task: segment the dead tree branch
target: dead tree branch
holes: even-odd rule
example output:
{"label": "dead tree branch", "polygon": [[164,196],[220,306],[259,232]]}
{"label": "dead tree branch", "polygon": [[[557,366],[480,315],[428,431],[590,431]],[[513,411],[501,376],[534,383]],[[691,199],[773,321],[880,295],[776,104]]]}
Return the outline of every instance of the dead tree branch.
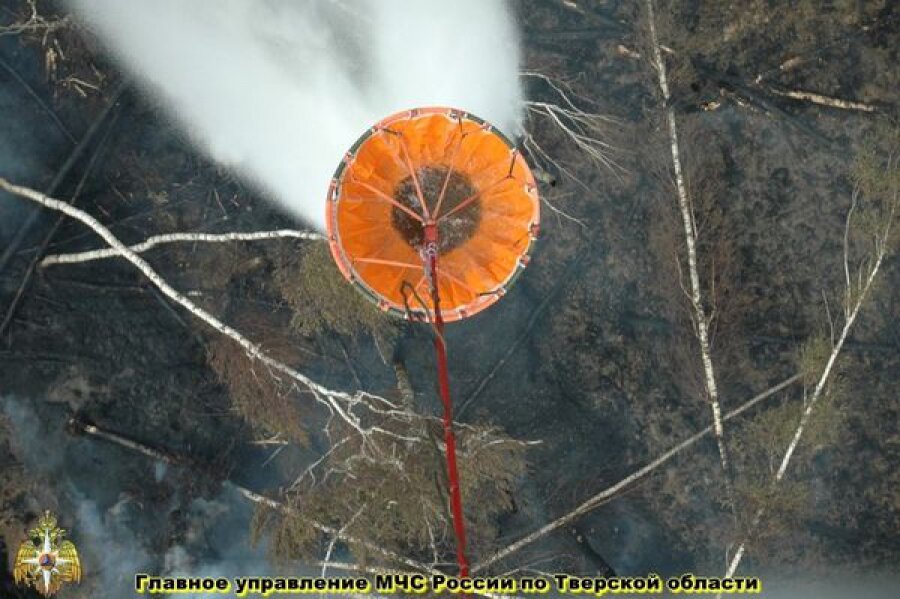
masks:
{"label": "dead tree branch", "polygon": [[826,96],[818,93],[799,90],[780,90],[776,88],[769,88],[769,92],[775,95],[837,109],[867,112],[874,112],[877,110],[875,106],[865,103]]}
{"label": "dead tree branch", "polygon": [[[845,285],[843,297],[844,323],[818,378],[812,394],[807,400],[799,422],[781,460],[772,482],[773,489],[782,481],[815,407],[823,395],[848,336],[873,285],[884,261],[890,252],[892,227],[900,209],[900,190],[895,189],[882,220],[875,230],[865,232],[871,237],[872,251],[870,256],[861,260],[853,273],[851,269],[850,229],[854,213],[858,209],[859,187],[851,195],[851,204],[846,217],[843,254],[843,265],[845,276]],[[739,545],[726,570],[726,577],[733,577],[745,554],[748,540],[746,537]],[[751,537],[756,531],[764,514],[764,508],[759,508],[754,516],[746,536]],[[888,161],[888,171],[898,168],[893,155]]]}
{"label": "dead tree branch", "polygon": [[[74,418],[69,420],[69,427],[79,434],[86,434],[107,441],[146,456],[152,459],[176,466],[188,467],[192,465],[188,459],[169,452],[154,448],[119,434],[104,430],[94,425],[84,423]],[[439,572],[418,561],[407,558],[365,540],[349,536],[343,531],[312,520],[311,525],[318,530],[347,542],[359,544],[385,557],[394,562],[403,564],[417,571],[435,573]],[[229,482],[242,496],[251,501],[279,511],[287,511],[306,520],[304,516],[289,506],[237,484]]]}
{"label": "dead tree branch", "polygon": [[[525,102],[529,114],[536,117],[548,119],[565,137],[595,165],[613,169],[623,169],[611,156],[612,146],[601,140],[604,134],[603,127],[612,121],[611,117],[587,112],[573,106],[565,106],[544,102],[530,100]],[[533,148],[539,148],[531,135],[526,136]],[[536,153],[544,159],[549,159],[549,155],[541,152]],[[561,168],[558,163],[552,162],[557,168]]]}
{"label": "dead tree branch", "polygon": [[375,424],[365,425],[361,416],[354,411],[358,408],[400,422],[410,422],[415,416],[404,411],[397,405],[381,397],[360,391],[353,394],[330,389],[314,381],[293,368],[271,357],[241,333],[200,307],[165,281],[145,260],[127,247],[108,229],[87,212],[28,188],[12,184],[0,177],[0,189],[38,204],[47,208],[61,212],[87,225],[121,255],[139,270],[166,296],[221,334],[228,336],[240,346],[251,360],[257,360],[273,372],[284,374],[312,394],[315,400],[361,436],[363,448],[376,449],[373,436],[381,435],[404,441],[419,441]]}
{"label": "dead tree branch", "polygon": [[[626,170],[614,158],[615,147],[605,141],[608,127],[619,122],[614,117],[586,110],[578,105],[590,104],[590,100],[579,95],[567,82],[556,79],[538,71],[521,71],[520,77],[536,79],[544,83],[558,100],[557,103],[534,100],[526,100],[525,105],[529,119],[545,121],[564,136],[564,138],[585,156],[591,165],[608,168],[615,173]],[[553,156],[536,138],[533,133],[525,131],[522,143],[536,166],[543,171],[554,170],[564,174],[590,192],[589,187],[576,176],[574,172]],[[560,216],[579,223],[580,221],[548,203],[549,207]]]}
{"label": "dead tree branch", "polygon": [[[289,238],[320,241],[327,239],[324,235],[316,232],[292,230],[274,230],[242,233],[236,232],[218,234],[202,233],[174,233],[154,235],[142,242],[128,246],[128,249],[137,254],[143,253],[159,245],[180,242],[198,242],[221,243],[233,241],[251,241]],[[41,261],[40,266],[44,267],[56,264],[64,264],[79,263],[119,256],[120,252],[113,248],[103,248],[75,253],[49,255]]]}
{"label": "dead tree branch", "polygon": [[27,0],[30,13],[24,20],[0,26],[0,36],[19,35],[26,33],[37,32],[42,32],[44,37],[56,30],[66,27],[71,24],[71,20],[68,16],[61,18],[46,18],[39,13],[37,6],[37,0]]}
{"label": "dead tree branch", "polygon": [[[473,574],[486,568],[539,539],[609,501],[624,492],[630,487],[712,432],[713,426],[708,426],[680,443],[644,466],[584,502],[573,510],[489,556],[473,566],[471,570]],[[724,415],[722,421],[729,421],[801,379],[802,374],[796,374],[743,403],[740,407]]]}

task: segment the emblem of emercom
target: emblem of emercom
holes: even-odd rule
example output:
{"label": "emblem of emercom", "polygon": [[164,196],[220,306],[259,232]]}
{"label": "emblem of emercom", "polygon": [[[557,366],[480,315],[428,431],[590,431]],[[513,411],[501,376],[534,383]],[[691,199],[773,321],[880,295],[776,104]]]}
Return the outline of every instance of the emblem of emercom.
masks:
{"label": "emblem of emercom", "polygon": [[55,594],[66,583],[79,583],[81,578],[81,565],[75,545],[65,538],[67,532],[57,526],[57,518],[48,510],[39,520],[37,526],[29,531],[29,539],[20,544],[14,568],[14,578],[17,584],[31,585],[39,592],[48,597]]}

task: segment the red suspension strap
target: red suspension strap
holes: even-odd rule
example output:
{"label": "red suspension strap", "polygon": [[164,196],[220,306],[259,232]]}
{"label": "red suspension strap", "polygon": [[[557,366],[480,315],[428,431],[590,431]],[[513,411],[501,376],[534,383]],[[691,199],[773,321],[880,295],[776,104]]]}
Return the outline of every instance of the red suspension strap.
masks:
{"label": "red suspension strap", "polygon": [[426,276],[428,276],[433,305],[435,330],[434,343],[437,358],[439,390],[444,409],[443,425],[446,448],[446,458],[451,510],[457,546],[457,559],[460,577],[469,577],[469,566],[466,555],[466,537],[460,485],[456,457],[456,445],[453,427],[453,407],[450,395],[446,345],[444,338],[444,324],[440,309],[437,276],[438,237],[436,223],[427,223],[424,229],[425,245],[423,252]]}

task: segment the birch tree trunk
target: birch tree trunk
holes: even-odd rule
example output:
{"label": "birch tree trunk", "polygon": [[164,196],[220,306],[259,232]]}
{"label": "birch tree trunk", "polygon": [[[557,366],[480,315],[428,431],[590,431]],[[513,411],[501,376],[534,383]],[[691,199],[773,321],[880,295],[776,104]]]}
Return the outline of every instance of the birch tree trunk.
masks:
{"label": "birch tree trunk", "polygon": [[[773,487],[778,485],[783,479],[815,407],[820,399],[833,372],[836,361],[871,289],[890,248],[890,233],[896,213],[898,199],[896,191],[883,228],[875,237],[874,261],[867,273],[863,273],[863,267],[858,271],[857,284],[853,284],[849,266],[849,238],[850,222],[857,204],[857,192],[855,192],[846,220],[844,242],[844,272],[845,276],[844,309],[844,324],[824,366],[792,437],[786,449],[772,482]],[[741,542],[728,565],[725,576],[730,577],[734,575],[746,552],[747,538]],[[764,508],[760,508],[755,514],[746,536],[753,536],[764,514]]]}
{"label": "birch tree trunk", "polygon": [[[639,481],[712,432],[713,426],[708,426],[659,456],[646,465],[625,477],[618,482],[598,493],[571,511],[487,557],[473,566],[471,570],[474,574],[505,558],[568,523],[606,503]],[[724,416],[724,421],[734,418],[801,379],[802,374],[796,374],[748,400],[739,407]]]}
{"label": "birch tree trunk", "polygon": [[654,15],[653,0],[646,1],[654,62],[658,76],[658,82],[663,98],[679,205],[684,231],[687,250],[687,259],[690,282],[690,299],[703,369],[706,393],[712,412],[713,428],[725,481],[726,493],[733,512],[735,508],[732,484],[731,466],[724,435],[718,389],[711,353],[709,337],[709,317],[704,306],[703,297],[697,262],[697,229],[682,167],[676,122],[674,110],[670,104],[670,94],[665,64],[658,39]]}

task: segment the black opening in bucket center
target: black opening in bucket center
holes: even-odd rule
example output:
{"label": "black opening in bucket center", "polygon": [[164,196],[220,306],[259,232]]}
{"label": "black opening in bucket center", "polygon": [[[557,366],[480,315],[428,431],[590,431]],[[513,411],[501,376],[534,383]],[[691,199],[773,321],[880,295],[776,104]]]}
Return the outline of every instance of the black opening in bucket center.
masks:
{"label": "black opening in bucket center", "polygon": [[[438,252],[443,254],[461,245],[475,234],[481,219],[481,197],[475,197],[478,191],[466,175],[442,166],[426,166],[418,169],[415,174],[430,216],[438,219]],[[393,206],[391,217],[392,225],[410,246],[418,250],[424,244],[424,228],[421,222],[399,207]],[[408,176],[395,187],[393,198],[399,203],[419,215],[424,215],[415,181],[412,176]],[[443,189],[443,196],[439,208],[437,205]],[[460,207],[465,201],[465,206]]]}

